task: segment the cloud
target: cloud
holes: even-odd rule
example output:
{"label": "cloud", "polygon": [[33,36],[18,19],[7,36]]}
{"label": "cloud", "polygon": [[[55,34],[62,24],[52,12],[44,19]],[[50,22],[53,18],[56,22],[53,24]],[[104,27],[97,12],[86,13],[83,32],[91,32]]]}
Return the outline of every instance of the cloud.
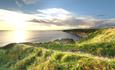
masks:
{"label": "cloud", "polygon": [[[34,14],[38,17],[39,17],[39,19],[35,18],[29,21],[32,22],[39,23],[43,23],[49,25],[63,26],[67,26],[79,28],[94,28],[107,27],[111,27],[115,26],[115,19],[105,19],[107,20],[101,19],[97,19],[93,17],[89,16],[73,16],[75,15],[71,12],[61,8],[51,8],[49,9],[37,10],[38,12],[38,14]],[[41,20],[40,18],[41,16]]]}
{"label": "cloud", "polygon": [[24,5],[21,3],[17,0],[16,0],[16,4],[18,7],[22,7]]}
{"label": "cloud", "polygon": [[95,22],[95,26],[92,27],[96,28],[105,27],[105,28],[110,27],[115,27],[115,19],[105,19],[107,20],[102,20]]}
{"label": "cloud", "polygon": [[53,8],[49,9],[37,10],[39,14],[37,15],[41,15],[47,19],[61,19],[59,18],[63,19],[63,20],[68,18],[71,17],[72,13],[61,8]]}
{"label": "cloud", "polygon": [[31,15],[23,13],[24,12],[21,12],[17,11],[19,12],[14,11],[4,10],[5,9],[0,9],[0,16],[3,16],[1,17],[0,18],[0,20],[4,20],[3,21],[7,20],[11,21],[10,20],[14,21],[12,20],[16,21],[14,19],[27,21],[31,19],[32,19]]}
{"label": "cloud", "polygon": [[70,15],[72,13],[61,8],[50,8],[52,9],[47,9],[37,10],[37,11],[42,13],[43,14],[54,16],[60,15],[58,16],[63,15]]}
{"label": "cloud", "polygon": [[38,17],[40,18],[35,18],[29,21],[32,22],[39,23],[43,23],[49,25],[65,26],[76,27],[76,28],[79,27],[87,27],[88,28],[94,26],[94,22],[96,19],[92,17],[87,16],[87,17],[76,16],[75,17],[73,13],[61,8],[53,8],[49,9],[37,10],[38,12],[38,14],[34,14]]}
{"label": "cloud", "polygon": [[25,3],[23,4],[33,4],[39,0],[21,0]]}
{"label": "cloud", "polygon": [[[72,28],[68,26],[65,26],[61,25],[63,26],[58,26],[54,24],[53,26],[53,24],[49,25],[51,24],[46,24],[46,22],[42,22],[46,20],[42,20],[41,19],[43,19],[43,17],[37,16],[34,14],[27,14],[22,12],[16,11],[7,10],[3,9],[0,9],[0,16],[3,16],[1,17],[0,18],[0,30],[60,30],[64,29],[68,29]],[[36,22],[28,22],[34,18],[40,19],[40,20],[42,21],[40,23]]]}
{"label": "cloud", "polygon": [[[61,30],[66,29],[81,28],[93,28],[108,27],[114,27],[115,25],[115,18],[109,19],[97,19],[93,17],[89,16],[76,16],[71,12],[61,8],[53,8],[49,9],[37,10],[37,13],[29,14],[21,12],[13,11],[8,10],[0,9],[0,16],[3,16],[1,17],[0,18],[0,25],[2,28],[2,30],[10,28],[8,29],[14,29],[16,26],[22,29],[28,30],[46,30],[44,29],[49,30]],[[25,26],[22,28],[22,27],[24,24]]]}
{"label": "cloud", "polygon": [[28,14],[26,14],[22,12],[11,11],[9,10],[0,9],[0,16],[3,16],[1,17],[0,18],[0,30],[11,30],[15,29],[13,30],[18,29],[25,29],[26,27],[27,21],[32,19],[32,16]]}
{"label": "cloud", "polygon": [[16,5],[19,7],[21,7],[25,5],[33,4],[37,2],[39,0],[15,0]]}

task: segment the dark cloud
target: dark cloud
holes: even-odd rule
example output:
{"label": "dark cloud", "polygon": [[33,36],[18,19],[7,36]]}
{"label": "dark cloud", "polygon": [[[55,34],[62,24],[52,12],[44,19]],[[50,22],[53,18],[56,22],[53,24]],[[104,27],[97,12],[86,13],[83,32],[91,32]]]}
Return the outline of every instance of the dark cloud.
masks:
{"label": "dark cloud", "polygon": [[49,25],[63,26],[66,25],[64,26],[69,26],[73,27],[77,26],[76,27],[82,26],[86,27],[84,26],[91,28],[96,28],[107,27],[111,27],[115,26],[115,20],[113,19],[114,20],[109,19],[105,20],[99,20],[98,19],[96,20],[97,19],[93,20],[88,19],[90,20],[84,19],[77,19],[73,17],[74,18],[69,18],[69,19],[62,21],[60,18],[60,20],[58,19],[54,19],[50,21],[51,20],[40,20],[34,19],[29,22],[39,23],[43,23]]}

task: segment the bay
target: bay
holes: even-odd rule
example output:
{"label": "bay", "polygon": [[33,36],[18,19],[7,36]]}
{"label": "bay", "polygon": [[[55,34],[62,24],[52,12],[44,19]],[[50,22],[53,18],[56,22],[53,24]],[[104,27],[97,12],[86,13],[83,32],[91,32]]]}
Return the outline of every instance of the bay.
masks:
{"label": "bay", "polygon": [[9,31],[1,30],[0,33],[0,46],[1,46],[11,43],[15,43],[30,42],[45,42],[52,41],[58,39],[66,39],[67,38],[68,39],[79,40],[79,37],[76,36],[66,32],[60,31],[23,31],[19,30],[15,31]]}

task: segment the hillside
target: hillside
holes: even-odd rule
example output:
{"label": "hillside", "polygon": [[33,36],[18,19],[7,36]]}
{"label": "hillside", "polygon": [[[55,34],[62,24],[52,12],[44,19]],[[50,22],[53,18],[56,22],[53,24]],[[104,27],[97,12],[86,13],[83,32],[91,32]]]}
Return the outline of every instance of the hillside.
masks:
{"label": "hillside", "polygon": [[89,34],[88,33],[88,37],[84,38],[79,41],[77,41],[74,43],[65,43],[67,44],[55,41],[57,42],[38,43],[23,43],[17,44],[15,43],[7,45],[1,48],[0,49],[0,70],[115,70],[115,58],[114,60],[115,54],[115,28],[110,28],[108,29],[101,29],[94,31]]}
{"label": "hillside", "polygon": [[86,37],[91,33],[97,31],[99,29],[73,29],[71,30],[64,30],[64,32],[70,33],[82,38]]}
{"label": "hillside", "polygon": [[101,29],[96,31],[92,33],[86,38],[85,38],[75,44],[79,47],[76,48],[82,51],[94,54],[95,55],[104,56],[108,57],[106,56],[110,57],[114,57],[115,55],[115,28],[111,28],[107,29]]}

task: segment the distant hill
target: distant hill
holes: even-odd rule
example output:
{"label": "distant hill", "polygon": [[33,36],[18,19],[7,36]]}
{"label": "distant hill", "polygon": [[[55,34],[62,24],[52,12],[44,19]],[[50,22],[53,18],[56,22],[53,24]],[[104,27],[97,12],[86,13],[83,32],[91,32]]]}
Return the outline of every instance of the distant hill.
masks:
{"label": "distant hill", "polygon": [[66,32],[76,35],[80,37],[87,37],[88,35],[89,34],[98,30],[100,29],[71,29],[69,30],[64,30],[62,31]]}
{"label": "distant hill", "polygon": [[[0,70],[115,70],[115,58],[114,60],[115,54],[115,28],[107,28],[105,29],[87,30],[74,30],[74,32],[83,32],[88,33],[88,36],[84,38],[83,38],[79,41],[68,43],[70,41],[67,41],[67,43],[62,43],[63,41],[62,39],[61,42],[56,41],[52,42],[42,43],[13,43],[0,48]],[[64,40],[65,42],[65,39]]]}

